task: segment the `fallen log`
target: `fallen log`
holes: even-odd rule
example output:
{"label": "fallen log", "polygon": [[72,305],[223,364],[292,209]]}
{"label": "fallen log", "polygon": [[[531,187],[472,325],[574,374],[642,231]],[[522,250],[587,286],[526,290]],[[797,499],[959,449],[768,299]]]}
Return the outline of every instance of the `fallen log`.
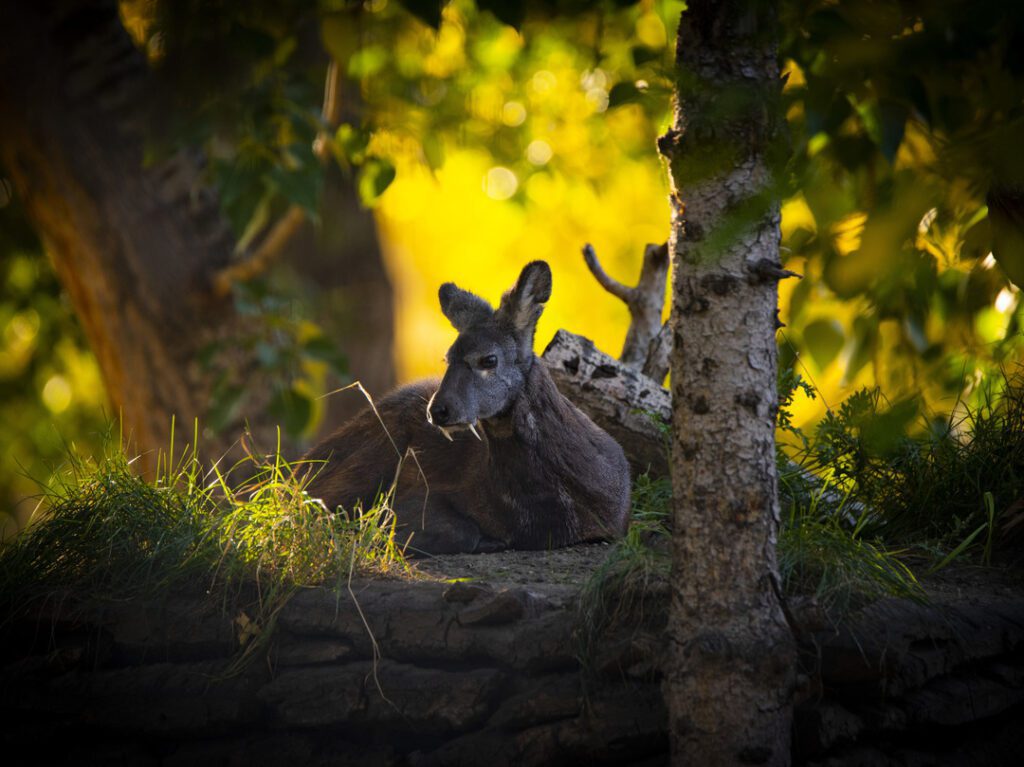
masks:
{"label": "fallen log", "polygon": [[541,356],[561,392],[618,441],[625,452],[635,476],[647,470],[653,476],[667,476],[668,467],[667,457],[671,409],[668,391],[630,365],[615,359],[596,348],[591,340],[564,330],[559,330]]}

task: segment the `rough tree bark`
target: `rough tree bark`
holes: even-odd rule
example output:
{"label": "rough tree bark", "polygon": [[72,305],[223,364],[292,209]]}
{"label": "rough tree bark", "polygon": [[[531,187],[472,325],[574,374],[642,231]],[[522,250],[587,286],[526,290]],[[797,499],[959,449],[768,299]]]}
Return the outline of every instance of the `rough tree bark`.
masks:
{"label": "rough tree bark", "polygon": [[[150,465],[156,451],[167,446],[172,413],[180,426],[206,414],[213,375],[197,363],[198,352],[212,341],[234,338],[243,327],[230,299],[212,288],[213,277],[228,264],[235,244],[219,213],[215,198],[201,187],[199,162],[184,153],[165,163],[143,168],[143,141],[154,97],[146,62],[122,27],[116,2],[4,3],[0,13],[0,163],[11,177],[67,291],[98,360],[114,411],[122,420],[124,432]],[[223,363],[256,395],[245,412],[219,435],[206,434],[204,453],[218,456],[234,442],[245,418],[258,434],[273,431],[257,399],[270,388],[260,383],[259,365],[228,343]]]}
{"label": "rough tree bark", "polygon": [[779,521],[774,443],[777,280],[785,274],[778,265],[779,206],[772,191],[772,160],[778,134],[776,107],[780,86],[773,5],[755,0],[691,0],[681,19],[677,43],[678,93],[673,126],[658,144],[670,162],[674,206],[671,251],[674,258],[671,379],[674,431],[671,463],[674,497],[672,601],[669,627],[672,657],[663,687],[670,710],[670,734],[674,765],[788,764],[790,757],[791,692],[795,658],[793,640],[780,606],[775,549]]}

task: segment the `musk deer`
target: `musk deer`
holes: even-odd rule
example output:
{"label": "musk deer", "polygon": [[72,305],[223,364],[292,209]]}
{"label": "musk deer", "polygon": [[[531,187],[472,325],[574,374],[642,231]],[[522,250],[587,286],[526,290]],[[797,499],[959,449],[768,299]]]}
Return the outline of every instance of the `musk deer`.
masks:
{"label": "musk deer", "polygon": [[[504,294],[497,311],[480,297],[446,282],[439,290],[441,310],[460,334],[446,354],[447,369],[440,382],[426,379],[395,390],[377,404],[380,420],[369,407],[306,455],[314,475],[307,490],[331,509],[352,510],[357,502],[368,504],[398,476],[393,503],[401,540],[412,534],[410,550],[421,553],[485,552],[506,549],[544,549],[622,536],[628,526],[630,473],[622,448],[558,391],[545,366],[532,352],[536,324],[551,293],[551,271],[545,262],[527,263],[514,286]],[[417,459],[398,460],[411,448]]]}

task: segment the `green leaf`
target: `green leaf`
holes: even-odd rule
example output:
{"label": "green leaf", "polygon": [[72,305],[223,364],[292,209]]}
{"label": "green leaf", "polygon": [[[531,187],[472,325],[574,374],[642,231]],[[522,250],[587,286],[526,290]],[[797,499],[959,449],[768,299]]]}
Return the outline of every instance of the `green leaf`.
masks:
{"label": "green leaf", "polygon": [[325,362],[339,375],[344,376],[348,374],[348,361],[337,345],[324,336],[314,336],[303,344],[303,353],[310,358]]}
{"label": "green leaf", "polygon": [[272,188],[289,202],[303,208],[314,220],[318,215],[319,203],[323,179],[322,173],[316,168],[303,167],[296,171],[290,171],[278,166],[270,170],[269,179]]}
{"label": "green leaf", "polygon": [[261,340],[255,347],[255,353],[257,358],[262,366],[267,369],[272,369],[279,365],[280,359],[279,349],[274,345]]}
{"label": "green leaf", "polygon": [[348,74],[354,78],[364,78],[373,76],[382,70],[390,57],[389,51],[381,45],[369,45],[356,51],[350,58],[348,64]]}
{"label": "green leaf", "polygon": [[661,51],[641,45],[638,45],[631,48],[631,55],[635,66],[640,67],[650,62],[659,60],[662,55]]}
{"label": "green leaf", "polygon": [[348,61],[351,56],[359,47],[360,28],[351,12],[343,12],[324,14],[321,23],[321,37],[325,50],[338,62]]}
{"label": "green leaf", "polygon": [[987,256],[993,250],[992,243],[992,230],[991,223],[987,215],[986,215],[968,228],[964,235],[959,254],[960,258],[964,260],[971,259],[981,259]]}
{"label": "green leaf", "polygon": [[268,411],[291,436],[298,436],[304,430],[311,420],[313,409],[312,402],[307,396],[293,388],[277,390],[268,405]]}
{"label": "green leaf", "polygon": [[362,167],[359,176],[358,186],[360,197],[364,205],[368,207],[374,206],[379,198],[392,182],[397,174],[393,165],[386,160],[376,157],[368,157]]}
{"label": "green leaf", "polygon": [[853,328],[854,344],[844,376],[844,383],[851,383],[859,371],[872,359],[877,338],[877,321],[863,317],[858,317],[854,319]]}
{"label": "green leaf", "polygon": [[907,108],[901,104],[884,100],[879,106],[879,148],[890,164],[894,162],[898,150],[904,136],[908,112]]}
{"label": "green leaf", "polygon": [[333,142],[337,151],[351,164],[358,165],[364,161],[366,149],[370,138],[370,132],[363,129],[344,122],[336,130]]}
{"label": "green leaf", "polygon": [[1018,187],[994,186],[988,191],[989,219],[991,223],[993,255],[1007,277],[1018,287],[1024,286],[1024,190]]}
{"label": "green leaf", "polygon": [[785,321],[790,324],[799,319],[801,315],[814,286],[812,281],[808,279],[802,279],[796,286],[790,295],[789,308],[789,312]]}
{"label": "green leaf", "polygon": [[639,102],[642,96],[642,91],[632,82],[619,82],[612,87],[609,93],[608,103],[609,109],[626,104]]}
{"label": "green leaf", "polygon": [[413,15],[436,30],[440,28],[442,13],[442,7],[446,4],[446,0],[400,0],[400,4]]}
{"label": "green leaf", "polygon": [[210,396],[209,406],[207,412],[207,424],[215,432],[220,432],[235,419],[241,408],[245,395],[244,388],[226,382],[223,378],[214,388]]}
{"label": "green leaf", "polygon": [[888,411],[869,416],[861,426],[862,441],[866,450],[873,455],[884,457],[891,456],[907,434],[911,422],[916,418],[920,408],[920,401],[914,396],[895,403]]}
{"label": "green leaf", "polygon": [[525,0],[478,0],[477,5],[480,10],[489,11],[500,21],[519,30],[525,18]]}
{"label": "green leaf", "polygon": [[805,327],[803,333],[804,341],[812,357],[819,369],[824,370],[835,358],[843,346],[845,339],[841,325],[835,320],[822,319],[814,321]]}

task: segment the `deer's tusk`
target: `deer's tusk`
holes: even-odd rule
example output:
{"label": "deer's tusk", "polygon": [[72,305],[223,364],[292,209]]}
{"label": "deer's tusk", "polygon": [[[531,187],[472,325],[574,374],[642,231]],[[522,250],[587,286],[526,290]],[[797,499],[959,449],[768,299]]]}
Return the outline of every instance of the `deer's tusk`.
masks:
{"label": "deer's tusk", "polygon": [[434,425],[433,422],[431,412],[431,407],[438,391],[435,391],[431,396],[427,403],[426,410],[427,421],[430,425]]}
{"label": "deer's tusk", "polygon": [[478,440],[482,442],[482,438],[475,428],[475,424],[471,423],[467,425],[469,429]]}

